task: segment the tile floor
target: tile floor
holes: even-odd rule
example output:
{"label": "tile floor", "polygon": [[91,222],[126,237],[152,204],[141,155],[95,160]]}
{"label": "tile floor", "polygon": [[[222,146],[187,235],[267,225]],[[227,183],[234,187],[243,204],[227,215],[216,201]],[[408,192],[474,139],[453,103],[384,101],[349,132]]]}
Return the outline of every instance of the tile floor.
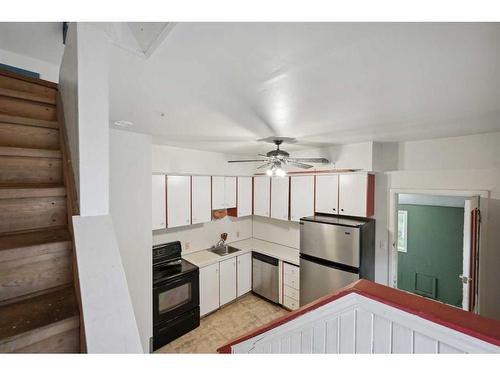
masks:
{"label": "tile floor", "polygon": [[288,311],[281,307],[266,301],[252,294],[247,294],[238,300],[207,316],[201,319],[200,326],[156,351],[155,353],[216,353],[217,348],[225,344],[231,340],[286,314]]}

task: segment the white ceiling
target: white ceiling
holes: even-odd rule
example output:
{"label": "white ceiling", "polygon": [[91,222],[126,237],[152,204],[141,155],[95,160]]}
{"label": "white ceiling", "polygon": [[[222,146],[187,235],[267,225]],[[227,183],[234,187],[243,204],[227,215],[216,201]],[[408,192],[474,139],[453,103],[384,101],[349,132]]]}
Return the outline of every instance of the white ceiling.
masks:
{"label": "white ceiling", "polygon": [[60,22],[0,22],[0,48],[20,54],[58,65],[60,64],[64,50],[62,28],[64,23]]}
{"label": "white ceiling", "polygon": [[299,138],[299,142],[286,148],[291,150],[323,145],[367,141],[397,141],[479,133],[500,129],[500,24],[336,23],[180,23],[175,26],[150,58],[145,59],[117,47],[112,47],[110,77],[111,101],[111,121],[126,120],[135,123],[129,130],[152,134],[156,143],[250,155],[270,148],[269,144],[258,143],[257,139],[275,135]]}

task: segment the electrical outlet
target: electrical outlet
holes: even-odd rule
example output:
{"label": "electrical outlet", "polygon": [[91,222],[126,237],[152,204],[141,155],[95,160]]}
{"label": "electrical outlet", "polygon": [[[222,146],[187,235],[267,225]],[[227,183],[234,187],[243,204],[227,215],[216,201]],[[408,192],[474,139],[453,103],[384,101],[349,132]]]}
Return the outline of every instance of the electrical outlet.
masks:
{"label": "electrical outlet", "polygon": [[185,245],[185,250],[189,250],[190,248],[190,242],[186,242]]}

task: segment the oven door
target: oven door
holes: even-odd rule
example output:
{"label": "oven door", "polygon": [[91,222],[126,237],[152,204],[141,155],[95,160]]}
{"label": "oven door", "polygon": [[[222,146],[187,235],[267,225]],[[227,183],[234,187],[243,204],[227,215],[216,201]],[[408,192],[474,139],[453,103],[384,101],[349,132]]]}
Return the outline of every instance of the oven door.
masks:
{"label": "oven door", "polygon": [[154,285],[153,290],[153,303],[154,325],[173,319],[184,313],[191,311],[199,306],[199,271],[197,270],[179,276],[161,283]]}

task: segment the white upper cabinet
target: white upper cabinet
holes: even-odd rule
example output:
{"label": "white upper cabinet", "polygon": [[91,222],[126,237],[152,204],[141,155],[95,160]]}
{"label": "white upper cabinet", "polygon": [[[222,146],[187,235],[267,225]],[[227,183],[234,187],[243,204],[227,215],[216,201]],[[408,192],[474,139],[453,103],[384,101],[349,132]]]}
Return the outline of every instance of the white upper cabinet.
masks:
{"label": "white upper cabinet", "polygon": [[237,216],[239,217],[252,215],[252,177],[237,177]]}
{"label": "white upper cabinet", "polygon": [[344,215],[366,217],[373,216],[374,212],[373,201],[374,203],[374,175],[365,173],[355,173],[351,174],[343,174],[339,176],[339,214]]}
{"label": "white upper cabinet", "polygon": [[290,176],[290,220],[299,222],[301,217],[311,216],[314,215],[314,176]]}
{"label": "white upper cabinet", "polygon": [[169,228],[182,226],[191,224],[191,195],[190,176],[169,176],[167,178],[167,227]]}
{"label": "white upper cabinet", "polygon": [[212,210],[231,208],[236,207],[236,177],[213,176],[212,179]]}
{"label": "white upper cabinet", "polygon": [[153,175],[152,178],[152,229],[155,230],[162,229],[166,228],[166,218],[167,220],[166,211],[166,184],[164,175]]}
{"label": "white upper cabinet", "polygon": [[253,195],[254,199],[254,215],[269,217],[270,215],[270,177],[266,176],[255,176],[254,179],[254,191]]}
{"label": "white upper cabinet", "polygon": [[211,176],[192,176],[191,186],[192,202],[192,216],[191,220],[192,224],[197,224],[211,221]]}
{"label": "white upper cabinet", "polygon": [[225,193],[225,202],[226,208],[233,208],[237,206],[236,177],[225,177],[224,179],[225,190],[224,195]]}
{"label": "white upper cabinet", "polygon": [[271,182],[271,217],[277,219],[284,220],[288,220],[289,216],[289,177],[272,177]]}
{"label": "white upper cabinet", "polygon": [[222,209],[226,208],[225,205],[225,177],[221,176],[212,176],[212,210]]}
{"label": "white upper cabinet", "polygon": [[339,213],[338,203],[339,183],[339,175],[321,175],[316,177],[316,206],[315,210],[320,213],[337,214]]}

